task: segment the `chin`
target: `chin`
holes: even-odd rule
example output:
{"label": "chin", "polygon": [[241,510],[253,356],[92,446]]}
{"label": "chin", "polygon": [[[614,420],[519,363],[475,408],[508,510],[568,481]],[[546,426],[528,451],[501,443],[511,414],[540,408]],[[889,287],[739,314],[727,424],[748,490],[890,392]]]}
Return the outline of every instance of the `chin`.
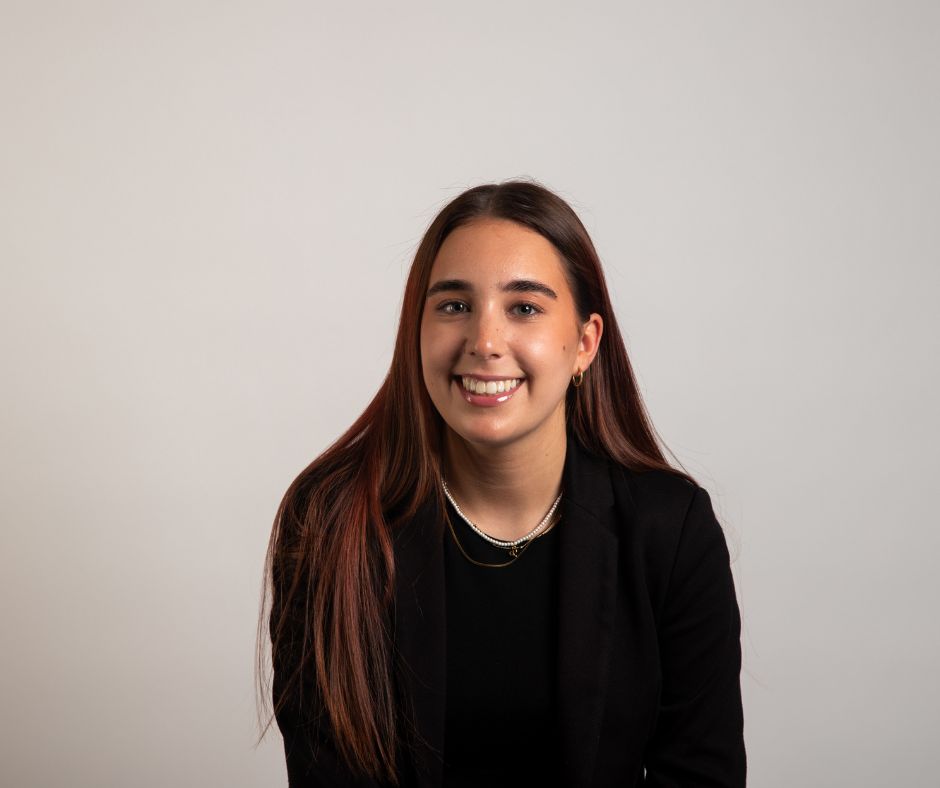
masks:
{"label": "chin", "polygon": [[445,422],[447,427],[454,435],[472,446],[482,449],[499,449],[507,447],[531,435],[532,430],[521,429],[518,425],[506,424],[483,424],[449,423]]}

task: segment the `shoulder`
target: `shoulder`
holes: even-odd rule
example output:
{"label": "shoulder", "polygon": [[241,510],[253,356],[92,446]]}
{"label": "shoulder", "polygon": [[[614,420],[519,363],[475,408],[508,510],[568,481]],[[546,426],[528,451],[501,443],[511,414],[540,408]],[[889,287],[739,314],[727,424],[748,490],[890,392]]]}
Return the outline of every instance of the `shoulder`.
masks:
{"label": "shoulder", "polygon": [[676,573],[695,572],[697,567],[710,566],[714,572],[723,572],[729,564],[729,555],[723,530],[715,515],[709,493],[702,487],[675,473],[661,470],[636,471],[611,463],[610,474],[614,495],[618,535],[641,557],[649,581],[662,589],[676,579]]}
{"label": "shoulder", "polygon": [[664,470],[632,470],[622,465],[611,462],[609,464],[612,484],[618,499],[628,497],[638,513],[663,519],[670,519],[685,513],[697,495],[706,491],[677,473]]}
{"label": "shoulder", "polygon": [[616,508],[621,517],[617,518],[622,525],[631,520],[633,528],[639,531],[637,535],[678,539],[691,511],[710,503],[707,491],[677,473],[657,469],[637,471],[612,462],[609,467]]}
{"label": "shoulder", "polygon": [[711,508],[709,496],[705,490],[679,473],[661,469],[639,470],[628,467],[607,456],[598,455],[576,439],[569,442],[570,450],[566,461],[565,484],[578,506],[603,520],[619,539],[661,546],[665,549],[678,541],[690,516]]}

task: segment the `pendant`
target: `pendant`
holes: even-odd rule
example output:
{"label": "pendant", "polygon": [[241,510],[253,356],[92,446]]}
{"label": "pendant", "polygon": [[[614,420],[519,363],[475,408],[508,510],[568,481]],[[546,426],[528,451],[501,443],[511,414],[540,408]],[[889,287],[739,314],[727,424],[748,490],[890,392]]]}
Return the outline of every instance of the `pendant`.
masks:
{"label": "pendant", "polygon": [[517,557],[519,552],[518,548],[515,544],[509,548],[509,551],[510,555],[513,559]]}

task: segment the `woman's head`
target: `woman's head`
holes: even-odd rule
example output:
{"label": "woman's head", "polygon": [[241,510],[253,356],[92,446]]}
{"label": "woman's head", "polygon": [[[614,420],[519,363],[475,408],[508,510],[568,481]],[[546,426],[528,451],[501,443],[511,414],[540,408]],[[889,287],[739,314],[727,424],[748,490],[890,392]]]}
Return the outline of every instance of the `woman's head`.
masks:
{"label": "woman's head", "polygon": [[521,446],[538,454],[565,445],[565,400],[571,377],[588,369],[598,349],[604,324],[597,312],[582,318],[569,282],[566,266],[553,244],[541,234],[511,220],[488,217],[475,219],[454,229],[441,244],[432,266],[420,327],[420,349],[424,385],[436,410],[453,433],[478,447]]}
{"label": "woman's head", "polygon": [[[560,411],[585,445],[618,460],[638,459],[655,441],[635,418],[643,412],[638,396],[631,402],[632,376],[596,250],[584,226],[569,205],[552,191],[527,180],[471,187],[446,205],[433,221],[421,241],[408,277],[390,381],[413,394],[416,421],[432,452],[437,448],[441,425],[439,415],[450,425],[464,387],[452,376],[468,373],[527,376],[510,345],[504,344],[485,361],[473,347],[489,329],[493,341],[525,335],[524,326],[531,336],[538,319],[493,321],[489,326],[475,325],[470,317],[444,316],[432,311],[448,301],[467,301],[458,290],[428,292],[460,271],[459,282],[477,286],[473,296],[492,318],[497,287],[521,276],[530,260],[544,276],[556,272],[552,280],[564,284],[553,289],[562,298],[553,300],[537,293],[505,293],[503,306],[540,299],[545,306],[563,307],[572,314],[572,334],[556,334],[550,386],[542,408],[551,399],[566,401]],[[628,421],[643,445],[637,453],[626,451],[619,437]],[[587,370],[582,388],[558,385],[579,370]],[[468,412],[482,417],[498,432],[500,420],[471,408]],[[462,328],[464,358],[456,358],[457,326]],[[451,353],[451,381],[443,378],[447,352]],[[532,389],[525,394],[537,393],[535,375],[526,384]],[[493,298],[482,301],[484,284]],[[439,348],[441,338],[448,338],[449,347]],[[571,369],[561,375],[569,361]]]}

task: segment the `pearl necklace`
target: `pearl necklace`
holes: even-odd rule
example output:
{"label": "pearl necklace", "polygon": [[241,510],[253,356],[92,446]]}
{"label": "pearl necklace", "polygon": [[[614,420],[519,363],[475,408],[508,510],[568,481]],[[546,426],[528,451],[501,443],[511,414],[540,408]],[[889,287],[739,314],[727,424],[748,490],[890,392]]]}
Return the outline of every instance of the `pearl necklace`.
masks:
{"label": "pearl necklace", "polygon": [[495,538],[485,533],[468,518],[463,512],[452,496],[445,480],[441,476],[441,482],[445,495],[457,513],[472,530],[485,540],[497,547],[509,550],[511,556],[515,557],[519,552],[519,546],[535,538],[545,530],[560,502],[562,497],[560,493],[545,516],[532,531],[515,540],[503,540]]}

